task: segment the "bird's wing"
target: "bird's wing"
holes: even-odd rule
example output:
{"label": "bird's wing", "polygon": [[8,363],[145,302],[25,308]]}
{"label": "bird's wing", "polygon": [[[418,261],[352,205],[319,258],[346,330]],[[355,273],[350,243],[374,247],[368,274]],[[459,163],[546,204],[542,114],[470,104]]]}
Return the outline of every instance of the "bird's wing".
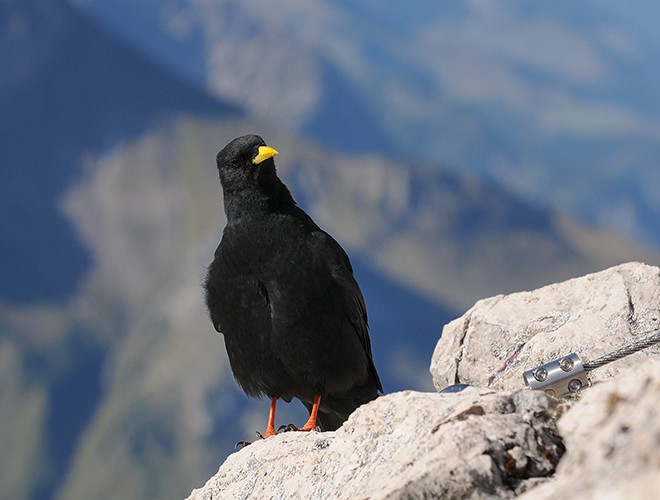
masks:
{"label": "bird's wing", "polygon": [[320,229],[312,234],[321,241],[320,247],[331,253],[329,260],[332,264],[331,272],[335,280],[339,282],[345,292],[346,313],[357,334],[370,366],[370,370],[374,376],[380,390],[382,393],[382,386],[374,365],[370,339],[367,312],[363,295],[353,273],[353,269],[349,257],[340,245],[327,233]]}

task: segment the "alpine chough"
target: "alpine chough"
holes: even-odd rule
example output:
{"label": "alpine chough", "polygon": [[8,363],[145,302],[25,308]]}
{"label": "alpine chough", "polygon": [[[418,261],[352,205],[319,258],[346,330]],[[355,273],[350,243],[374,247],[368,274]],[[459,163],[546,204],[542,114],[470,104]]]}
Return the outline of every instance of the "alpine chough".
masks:
{"label": "alpine chough", "polygon": [[205,298],[211,320],[216,330],[223,335],[232,371],[239,385],[250,396],[271,398],[270,412],[264,438],[276,434],[274,423],[277,400],[298,398],[310,412],[309,420],[300,430],[336,430],[357,407],[376,398],[382,386],[372,358],[366,309],[362,293],[354,277],[349,257],[338,243],[297,206],[288,189],[277,175],[273,157],[277,152],[255,134],[235,138],[218,153],[216,160],[223,192],[227,223],[205,280]]}

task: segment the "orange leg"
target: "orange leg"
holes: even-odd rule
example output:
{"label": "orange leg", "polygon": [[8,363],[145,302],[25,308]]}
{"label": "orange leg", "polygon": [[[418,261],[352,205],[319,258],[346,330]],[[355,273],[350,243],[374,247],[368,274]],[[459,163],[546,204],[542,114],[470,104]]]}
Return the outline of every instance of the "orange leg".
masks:
{"label": "orange leg", "polygon": [[267,426],[265,433],[263,435],[264,439],[277,434],[276,433],[274,426],[276,410],[277,398],[273,397],[271,401]]}
{"label": "orange leg", "polygon": [[307,431],[316,430],[317,425],[316,423],[318,411],[321,399],[321,395],[315,395],[312,408],[310,412],[310,416],[308,420],[303,427],[298,430],[302,431]]}

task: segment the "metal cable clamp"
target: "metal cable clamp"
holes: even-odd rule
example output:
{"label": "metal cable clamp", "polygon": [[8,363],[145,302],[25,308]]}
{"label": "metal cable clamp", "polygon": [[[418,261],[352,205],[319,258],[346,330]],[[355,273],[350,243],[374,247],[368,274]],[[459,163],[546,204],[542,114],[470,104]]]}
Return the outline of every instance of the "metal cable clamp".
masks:
{"label": "metal cable clamp", "polygon": [[583,387],[588,385],[587,373],[581,360],[577,354],[571,353],[569,355],[524,372],[523,375],[526,385],[535,390],[542,390],[553,396],[558,397],[576,393]]}
{"label": "metal cable clamp", "polygon": [[654,334],[646,338],[628,345],[588,363],[583,363],[579,356],[573,353],[524,372],[523,377],[526,385],[534,390],[542,390],[555,397],[562,397],[570,394],[574,394],[589,384],[587,373],[608,363],[619,359],[660,342],[660,330],[656,330]]}

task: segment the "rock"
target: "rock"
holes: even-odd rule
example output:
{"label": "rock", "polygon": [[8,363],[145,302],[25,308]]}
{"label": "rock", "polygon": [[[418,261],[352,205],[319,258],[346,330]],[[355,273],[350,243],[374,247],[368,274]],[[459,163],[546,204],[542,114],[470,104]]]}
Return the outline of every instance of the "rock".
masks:
{"label": "rock", "polygon": [[382,498],[484,498],[489,497],[510,498],[541,478],[552,474],[564,450],[555,428],[555,401],[542,393],[526,390],[503,392],[471,388],[456,394],[438,394],[407,391],[388,395],[358,409],[338,431],[323,433],[286,433],[253,444],[230,456],[203,488],[193,491],[188,500],[295,498],[327,499]]}
{"label": "rock", "polygon": [[[574,352],[586,363],[647,336],[649,332],[660,328],[660,268],[639,263],[627,263],[593,274],[535,290],[481,300],[461,317],[446,325],[433,355],[431,368],[434,384],[438,390],[455,383],[463,383],[499,389],[514,390],[524,386],[522,372]],[[590,376],[593,383],[613,376],[626,366],[635,365],[660,351],[655,348],[632,355],[593,371]]]}
{"label": "rock", "polygon": [[631,263],[530,292],[481,300],[462,317],[446,326],[434,354],[431,370],[437,388],[461,382],[474,385],[456,393],[421,393],[409,391],[386,395],[356,410],[338,431],[322,433],[286,433],[253,444],[230,456],[204,487],[193,491],[188,500],[251,498],[373,499],[396,498],[498,498],[551,499],[572,497],[620,499],[660,497],[660,351],[657,345],[589,372],[592,386],[562,401],[524,387],[522,371],[575,351],[587,362],[660,329],[660,268]]}
{"label": "rock", "polygon": [[616,377],[582,392],[580,399],[558,420],[558,428],[564,439],[567,451],[562,459],[553,479],[522,497],[529,500],[567,498],[617,498],[625,499],[660,498],[660,407],[660,358],[622,369]]}

